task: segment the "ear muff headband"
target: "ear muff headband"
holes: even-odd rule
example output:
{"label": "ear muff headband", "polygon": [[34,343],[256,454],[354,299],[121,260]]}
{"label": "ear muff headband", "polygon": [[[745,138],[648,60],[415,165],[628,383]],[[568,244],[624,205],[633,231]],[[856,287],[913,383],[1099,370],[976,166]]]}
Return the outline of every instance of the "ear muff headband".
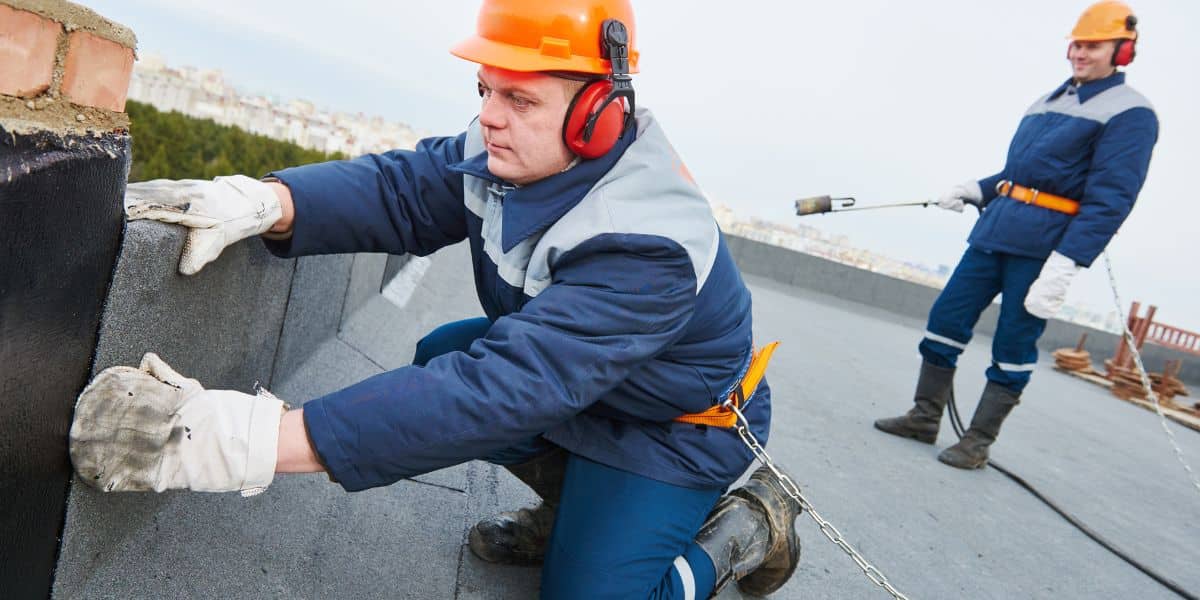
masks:
{"label": "ear muff headband", "polygon": [[563,125],[563,139],[568,148],[577,155],[586,159],[596,158],[609,152],[633,120],[635,97],[629,70],[628,30],[620,20],[607,19],[601,25],[601,40],[602,56],[610,61],[612,76],[590,82],[577,92],[569,105]]}
{"label": "ear muff headband", "polygon": [[1126,30],[1134,32],[1135,37],[1132,39],[1122,39],[1118,41],[1111,61],[1113,66],[1126,66],[1133,62],[1136,55],[1136,28],[1138,20],[1135,15],[1130,15],[1126,18],[1125,25]]}

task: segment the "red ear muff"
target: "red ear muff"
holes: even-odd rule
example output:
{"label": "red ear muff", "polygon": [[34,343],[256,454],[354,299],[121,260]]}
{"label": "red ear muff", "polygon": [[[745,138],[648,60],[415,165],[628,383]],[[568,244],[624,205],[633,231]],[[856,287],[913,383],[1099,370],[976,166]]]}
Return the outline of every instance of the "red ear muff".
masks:
{"label": "red ear muff", "polygon": [[1123,39],[1118,41],[1116,48],[1113,55],[1112,62],[1113,66],[1126,66],[1133,62],[1136,55],[1136,44],[1135,40],[1129,40]]}
{"label": "red ear muff", "polygon": [[1124,39],[1118,40],[1111,62],[1115,66],[1125,66],[1130,64],[1134,59],[1136,55],[1136,42],[1137,36],[1136,27],[1138,23],[1138,19],[1135,15],[1129,14],[1125,20],[1125,29],[1133,33],[1133,39]]}
{"label": "red ear muff", "polygon": [[621,21],[609,18],[601,24],[601,56],[609,62],[610,76],[588,82],[572,99],[565,116],[562,135],[565,145],[576,155],[585,159],[598,158],[610,152],[632,121],[635,109],[635,96],[629,72],[629,32]]}
{"label": "red ear muff", "polygon": [[[567,147],[575,154],[585,159],[593,159],[604,155],[612,149],[622,134],[626,123],[625,103],[620,97],[607,101],[613,89],[612,81],[605,79],[588,82],[574,97],[567,110],[563,128],[563,140]],[[599,112],[588,136],[588,121],[598,110]]]}

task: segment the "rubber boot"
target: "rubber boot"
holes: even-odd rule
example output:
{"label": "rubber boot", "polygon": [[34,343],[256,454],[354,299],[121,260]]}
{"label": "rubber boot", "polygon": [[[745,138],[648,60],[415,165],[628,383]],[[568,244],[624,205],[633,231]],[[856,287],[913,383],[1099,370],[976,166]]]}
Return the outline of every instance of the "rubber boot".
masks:
{"label": "rubber boot", "polygon": [[932,445],[936,440],[942,415],[947,402],[951,395],[954,369],[937,366],[923,360],[914,397],[914,406],[905,414],[899,417],[879,419],[874,422],[875,428],[890,434],[913,439]]}
{"label": "rubber boot", "polygon": [[959,442],[941,452],[938,457],[941,462],[962,469],[982,469],[987,464],[989,447],[996,440],[1002,424],[1014,406],[1019,403],[1019,395],[1005,387],[989,381],[986,385],[968,430]]}
{"label": "rubber boot", "polygon": [[791,498],[766,466],[754,472],[746,485],[731,492],[720,499],[697,534],[696,541],[712,561],[716,574],[716,586],[712,594],[716,595],[731,581],[735,581],[743,592],[757,596],[764,596],[777,590],[790,578],[799,562],[800,544],[793,524],[801,511],[800,502]]}
{"label": "rubber boot", "polygon": [[542,563],[560,499],[568,453],[560,448],[523,463],[512,465],[504,465],[506,469],[527,485],[540,496],[541,502],[538,506],[500,514],[480,521],[471,529],[468,539],[470,550],[481,559],[493,563],[530,566]]}

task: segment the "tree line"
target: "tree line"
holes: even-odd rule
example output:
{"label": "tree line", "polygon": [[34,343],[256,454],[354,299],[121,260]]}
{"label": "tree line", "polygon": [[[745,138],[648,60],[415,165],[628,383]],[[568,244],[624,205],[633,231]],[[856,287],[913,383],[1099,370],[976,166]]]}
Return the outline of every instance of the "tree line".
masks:
{"label": "tree line", "polygon": [[271,171],[291,166],[345,158],[341,153],[328,154],[303,148],[295,144],[250,133],[233,126],[219,125],[212,120],[190,117],[174,111],[164,112],[143,103],[128,100],[126,109],[131,121],[132,149],[132,162],[129,181],[134,182],[155,179],[209,179],[219,175],[244,174],[257,177]]}

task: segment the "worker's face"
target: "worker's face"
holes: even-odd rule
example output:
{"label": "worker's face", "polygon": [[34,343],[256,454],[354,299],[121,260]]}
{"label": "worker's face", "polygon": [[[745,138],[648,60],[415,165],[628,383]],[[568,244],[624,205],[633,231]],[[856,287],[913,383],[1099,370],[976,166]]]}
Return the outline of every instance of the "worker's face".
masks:
{"label": "worker's face", "polygon": [[563,141],[561,131],[569,101],[564,80],[540,73],[522,73],[483,65],[477,74],[482,103],[479,119],[488,157],[488,169],[495,175],[508,182],[519,185],[528,184],[558,173],[567,167],[573,157]]}
{"label": "worker's face", "polygon": [[1082,83],[1102,79],[1110,75],[1115,71],[1115,67],[1111,63],[1116,44],[1115,40],[1107,40],[1103,41],[1073,41],[1070,45],[1068,51],[1068,58],[1073,68],[1073,77],[1077,82]]}

